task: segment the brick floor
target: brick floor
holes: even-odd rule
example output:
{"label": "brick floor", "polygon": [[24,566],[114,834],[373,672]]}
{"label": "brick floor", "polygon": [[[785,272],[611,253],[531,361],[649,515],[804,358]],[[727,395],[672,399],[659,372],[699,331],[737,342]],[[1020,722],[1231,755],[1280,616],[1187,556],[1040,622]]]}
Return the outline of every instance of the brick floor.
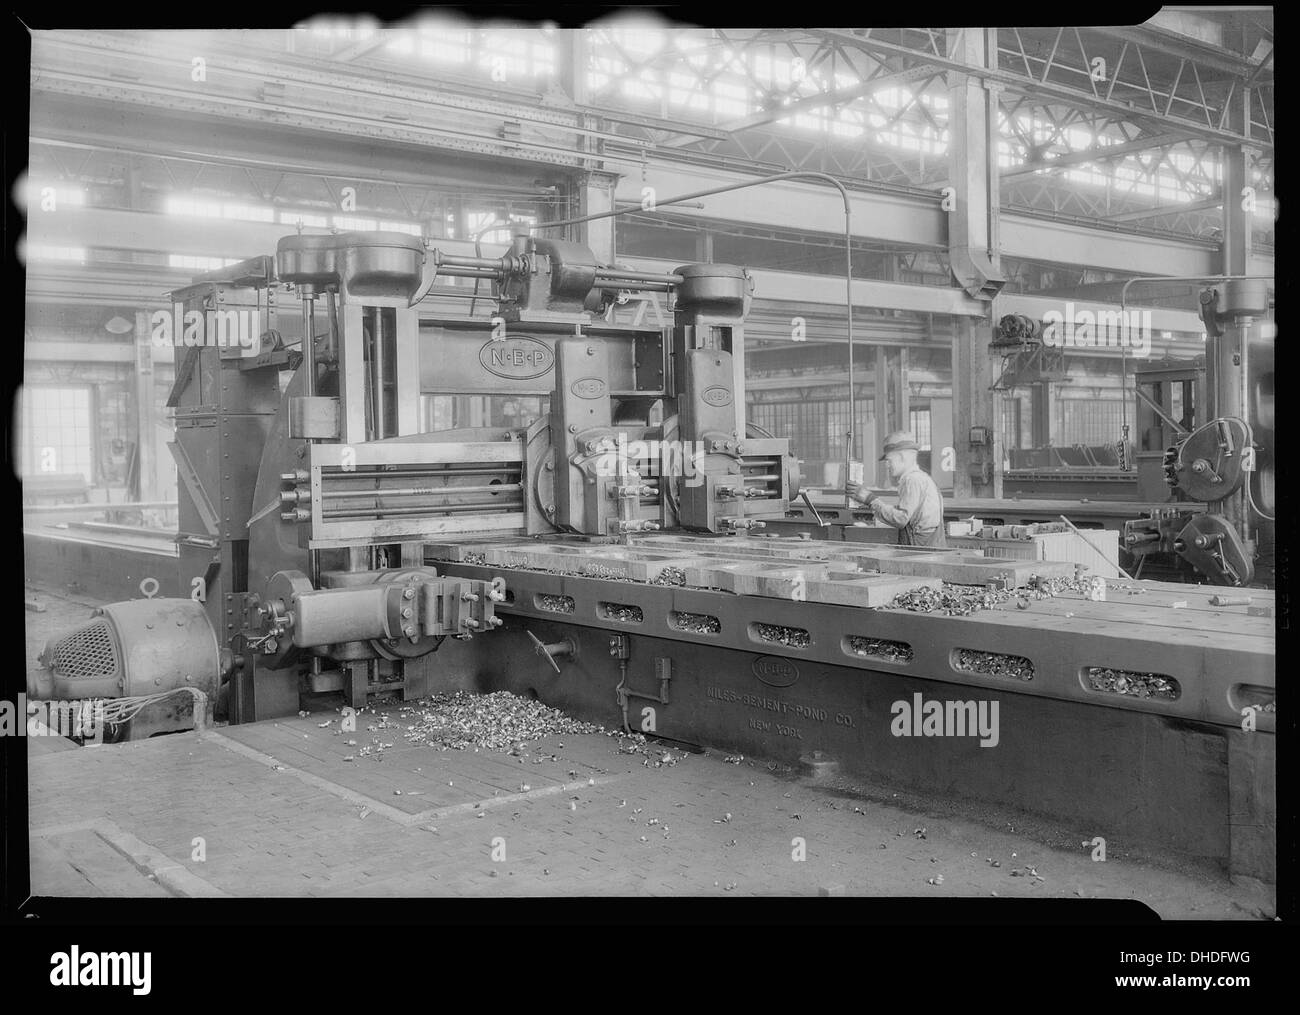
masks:
{"label": "brick floor", "polygon": [[[234,896],[268,896],[813,895],[832,887],[848,895],[1139,898],[1165,917],[1242,918],[1261,903],[1212,873],[1171,869],[1128,861],[1115,843],[1107,863],[1092,863],[1088,850],[1052,848],[1008,829],[839,795],[811,783],[792,781],[751,763],[727,764],[720,755],[682,755],[672,766],[645,767],[640,755],[619,754],[616,740],[596,734],[538,742],[522,761],[499,753],[443,750],[406,744],[399,728],[344,734],[319,726],[335,713],[54,753],[32,751],[29,769],[34,895],[133,894],[163,890],[120,858],[124,848],[113,835],[145,844],[151,862],[174,871],[162,881],[171,895],[215,891]],[[394,744],[380,755],[343,762],[348,738]],[[42,834],[48,829],[106,821],[119,831]]]}

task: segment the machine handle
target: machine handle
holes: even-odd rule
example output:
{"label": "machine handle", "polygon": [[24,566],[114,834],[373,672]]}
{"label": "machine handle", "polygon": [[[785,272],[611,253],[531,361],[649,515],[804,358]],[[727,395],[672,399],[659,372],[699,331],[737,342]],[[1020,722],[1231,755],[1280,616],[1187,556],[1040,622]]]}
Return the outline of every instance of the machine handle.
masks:
{"label": "machine handle", "polygon": [[555,643],[545,644],[530,631],[524,630],[535,646],[535,653],[544,656],[558,675],[561,671],[554,657],[559,655],[572,655],[575,648],[574,644],[568,638]]}

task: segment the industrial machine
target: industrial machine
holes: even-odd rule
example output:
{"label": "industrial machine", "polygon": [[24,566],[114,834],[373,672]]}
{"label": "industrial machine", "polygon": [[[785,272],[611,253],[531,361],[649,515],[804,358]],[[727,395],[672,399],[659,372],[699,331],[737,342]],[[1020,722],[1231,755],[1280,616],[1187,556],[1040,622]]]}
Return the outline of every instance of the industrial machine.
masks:
{"label": "industrial machine", "polygon": [[[170,445],[180,476],[180,584],[201,604],[222,648],[231,719],[245,721],[297,711],[300,692],[342,691],[356,708],[378,693],[420,694],[427,685],[415,663],[450,639],[490,635],[502,622],[493,608],[505,598],[501,582],[444,575],[425,563],[425,543],[458,535],[582,535],[606,540],[668,528],[720,533],[758,530],[766,517],[780,518],[798,489],[798,468],[786,440],[747,434],[743,416],[743,324],[752,284],[745,270],[725,265],[688,265],[667,276],[601,266],[583,245],[520,236],[502,258],[452,257],[402,233],[285,236],[276,252],[203,277],[172,296],[190,319],[252,312],[263,325],[259,346],[197,341],[186,348],[168,404],[175,411],[176,441]],[[524,427],[421,431],[422,371],[457,370],[454,349],[474,344],[482,374],[500,379],[503,392],[545,375],[552,411]],[[418,302],[439,276],[488,280],[498,306],[493,318],[422,330]],[[614,308],[647,291],[673,295],[671,327],[619,323]],[[99,671],[77,674],[96,679],[125,668],[138,638],[160,639],[151,628],[117,627]],[[150,658],[149,678],[162,694],[178,680],[162,644]],[[217,656],[184,678],[214,690]],[[69,655],[52,650],[45,656],[52,667]],[[158,605],[176,610],[189,601],[163,599]]]}
{"label": "industrial machine", "polygon": [[[231,723],[293,714],[313,692],[357,708],[379,695],[412,698],[438,689],[511,690],[599,722],[679,742],[725,748],[819,776],[841,772],[1023,809],[1078,824],[1083,832],[1223,859],[1235,873],[1273,880],[1275,677],[1270,597],[1220,605],[1195,587],[1139,582],[1110,587],[1071,564],[991,558],[977,553],[773,537],[762,527],[787,516],[800,485],[787,439],[760,434],[744,420],[743,334],[751,280],[742,268],[694,263],[663,275],[598,264],[585,246],[519,236],[501,258],[451,256],[403,234],[287,236],[275,251],[198,280],[176,297],[197,312],[252,308],[266,318],[260,350],[195,346],[181,360],[171,401],[176,413],[182,583],[203,606],[216,650],[185,672],[227,688]],[[517,426],[428,427],[421,405],[438,392],[549,398],[549,407]],[[115,628],[123,686],[166,688],[186,678],[170,661],[175,630]],[[427,313],[419,303],[439,275],[491,283],[492,317],[451,319]],[[999,730],[943,732],[921,714],[975,715],[970,698],[1001,705]],[[619,313],[649,297],[671,299],[671,317]],[[899,703],[917,713],[900,733]]]}
{"label": "industrial machine", "polygon": [[1276,510],[1275,477],[1274,340],[1266,281],[1236,278],[1201,291],[1201,315],[1207,330],[1206,378],[1203,385],[1193,378],[1175,376],[1153,379],[1154,392],[1146,394],[1139,379],[1139,409],[1146,409],[1143,434],[1159,436],[1163,479],[1177,499],[1206,502],[1207,512],[1189,512],[1176,503],[1125,524],[1124,542],[1141,564],[1149,554],[1173,553],[1186,560],[1214,584],[1230,586],[1272,585]]}

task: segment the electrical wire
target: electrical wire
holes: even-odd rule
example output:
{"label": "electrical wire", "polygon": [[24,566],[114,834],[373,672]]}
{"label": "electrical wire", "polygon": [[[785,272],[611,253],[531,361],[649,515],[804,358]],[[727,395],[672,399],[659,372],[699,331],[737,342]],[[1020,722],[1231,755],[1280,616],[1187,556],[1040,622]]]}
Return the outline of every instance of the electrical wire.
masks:
{"label": "electrical wire", "polygon": [[110,725],[117,726],[128,722],[138,716],[143,709],[168,697],[180,693],[189,693],[195,700],[196,716],[206,709],[207,694],[199,689],[188,687],[178,687],[167,691],[141,696],[129,696],[103,700],[100,704],[100,719]]}

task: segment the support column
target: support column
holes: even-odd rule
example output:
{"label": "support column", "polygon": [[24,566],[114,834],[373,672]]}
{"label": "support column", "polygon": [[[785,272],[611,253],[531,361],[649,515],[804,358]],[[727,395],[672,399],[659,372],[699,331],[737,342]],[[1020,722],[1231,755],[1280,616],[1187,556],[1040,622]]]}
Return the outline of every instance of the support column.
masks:
{"label": "support column", "polygon": [[1054,417],[1055,393],[1052,384],[1046,382],[1033,385],[1031,391],[1031,439],[1033,447],[1045,447],[1052,443],[1052,421]]}
{"label": "support column", "polygon": [[[590,100],[588,83],[589,45],[587,30],[577,29],[563,34],[567,37],[560,47],[559,83],[578,114],[579,125],[586,130],[598,127],[598,118],[584,111]],[[594,169],[570,178],[568,188],[570,200],[568,214],[560,217],[580,217],[614,210],[614,193],[618,178],[615,174]],[[609,264],[615,260],[616,242],[615,218],[608,218],[568,227],[565,238],[585,244],[594,252],[598,263]],[[587,133],[576,136],[576,148],[587,159],[586,166],[593,167],[600,165],[597,141]]]}
{"label": "support column", "polygon": [[156,415],[150,315],[145,311],[136,312],[134,336],[135,354],[134,388],[135,410],[137,474],[135,489],[131,491],[139,502],[157,500],[157,461],[155,423]]}
{"label": "support column", "polygon": [[1223,206],[1222,273],[1228,275],[1248,274],[1252,247],[1253,211],[1242,206],[1246,203],[1245,190],[1254,186],[1250,178],[1251,150],[1241,146],[1224,146],[1223,151]]}
{"label": "support column", "polygon": [[[971,296],[991,303],[1006,281],[1000,275],[997,241],[999,194],[996,154],[997,94],[971,75],[950,73],[950,168],[949,259],[955,281]],[[991,316],[981,320],[962,318],[955,326],[953,344],[953,419],[955,459],[954,495],[958,497],[1000,497],[1002,493],[1002,444],[999,396],[993,390],[993,358],[990,352]],[[968,28],[948,30],[947,39],[948,56],[974,67],[996,69],[996,31]],[[987,444],[973,445],[970,436],[979,427],[987,434]]]}
{"label": "support column", "polygon": [[[576,216],[585,216],[614,210],[614,194],[618,178],[616,174],[598,171],[585,174],[576,185]],[[611,264],[615,260],[616,244],[615,218],[611,217],[582,224],[574,228],[579,230],[578,240],[592,249],[598,263]]]}
{"label": "support column", "polygon": [[701,228],[695,233],[695,260],[699,263],[714,263],[713,234],[709,229]]}
{"label": "support column", "polygon": [[892,358],[893,366],[891,373],[893,402],[898,422],[897,429],[910,430],[910,391],[907,379],[908,352],[906,346],[899,346]]}

